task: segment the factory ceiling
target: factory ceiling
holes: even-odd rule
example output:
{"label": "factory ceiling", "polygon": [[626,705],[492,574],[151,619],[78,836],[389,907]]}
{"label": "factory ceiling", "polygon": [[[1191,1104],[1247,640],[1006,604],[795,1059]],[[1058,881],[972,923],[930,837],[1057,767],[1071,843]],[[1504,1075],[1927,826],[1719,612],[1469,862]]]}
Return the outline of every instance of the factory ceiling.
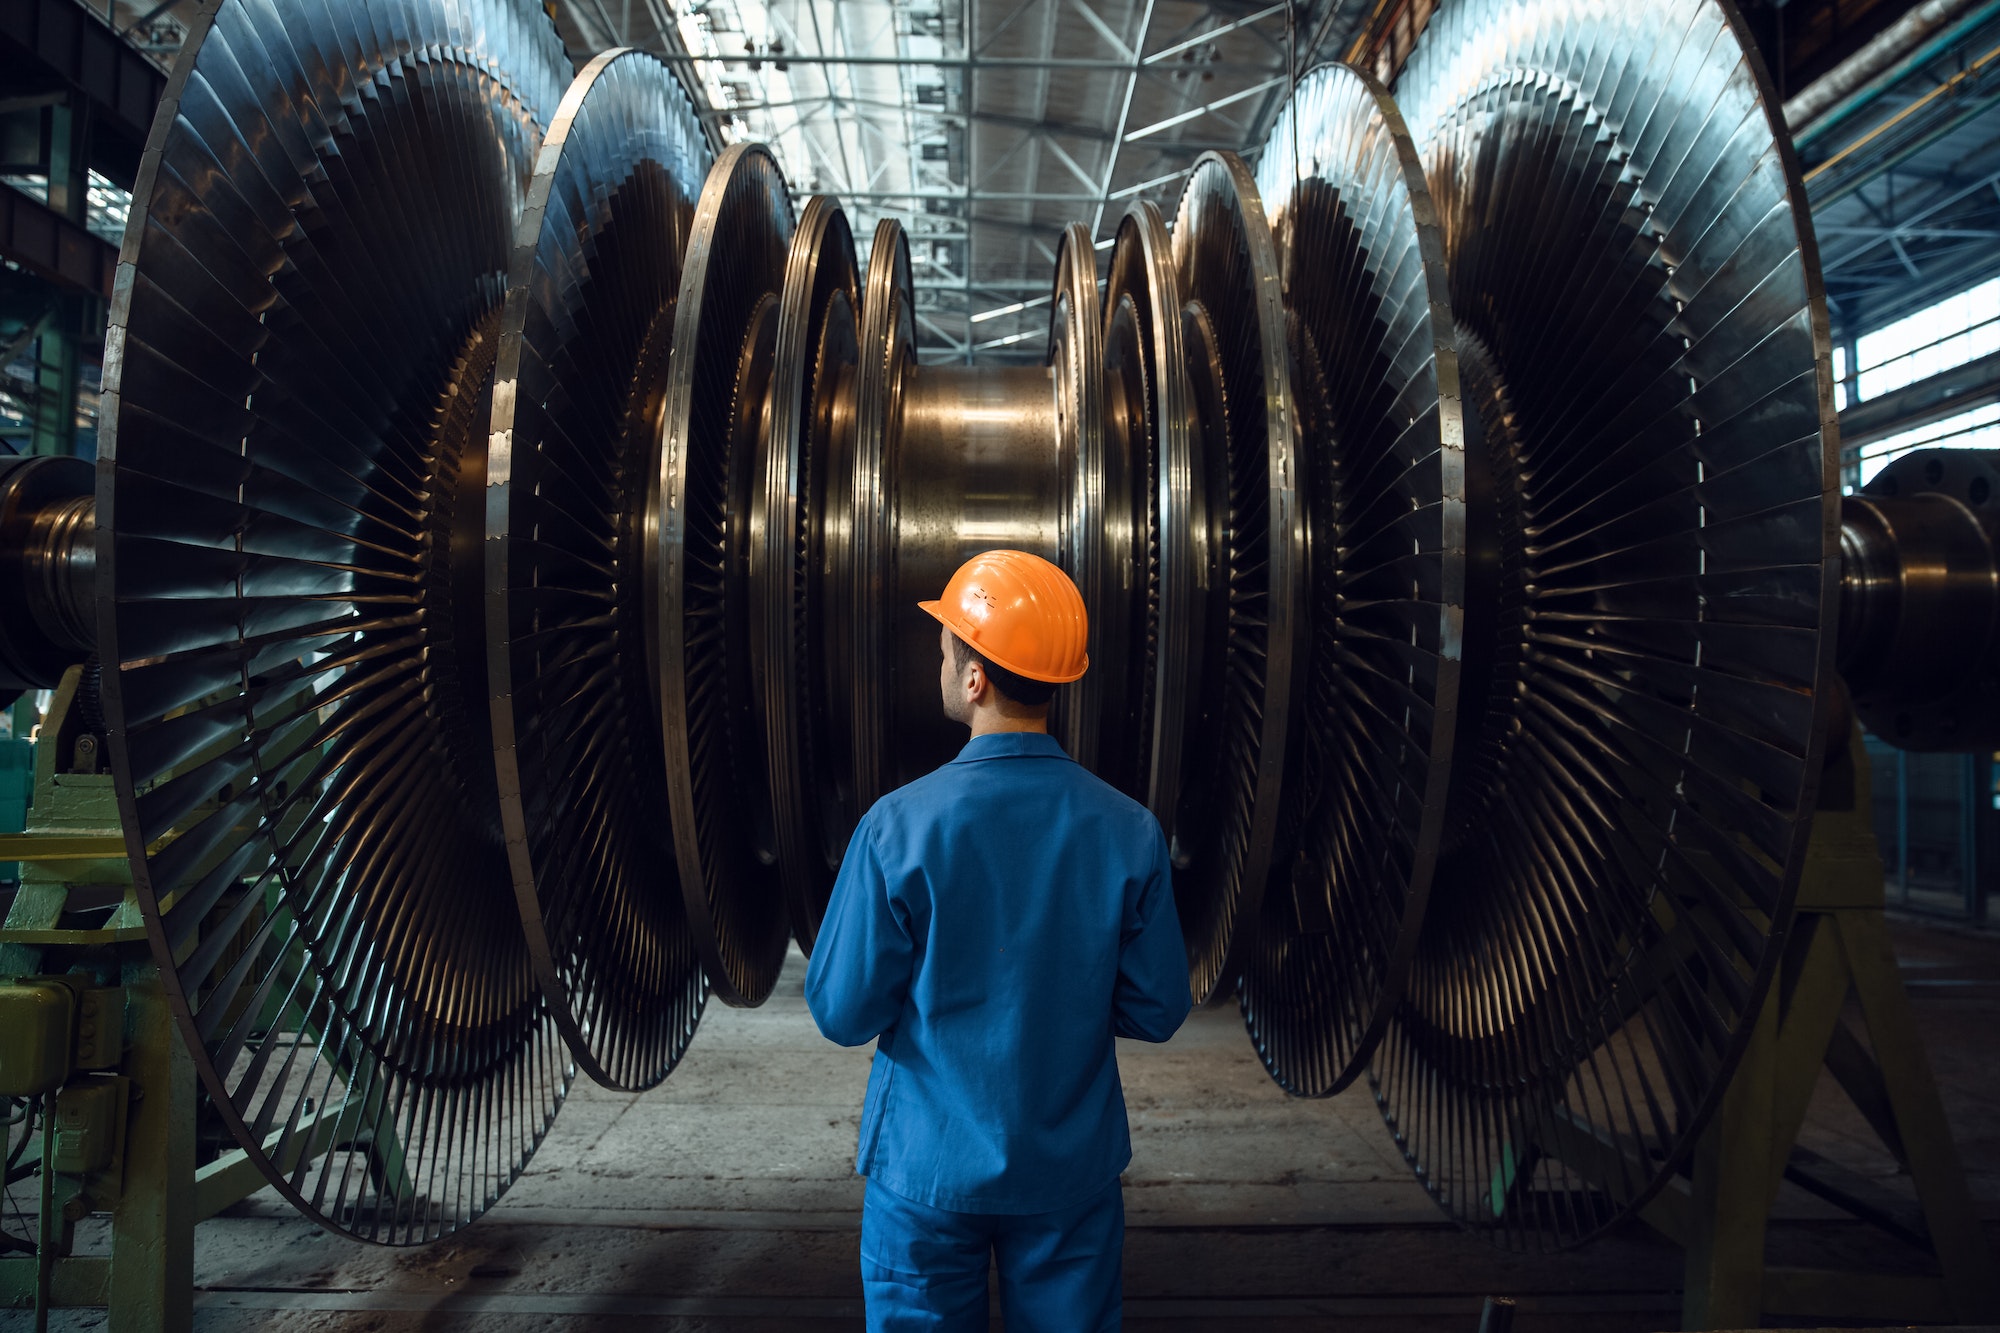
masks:
{"label": "factory ceiling", "polygon": [[1186,173],[1203,151],[1260,146],[1287,95],[1292,71],[1341,52],[1370,7],[1368,0],[1196,4],[1178,0],[790,0],[710,0],[673,7],[660,0],[561,0],[556,18],[573,52],[628,43],[672,57],[705,96],[719,141],[759,140],[774,145],[796,196],[835,193],[847,209],[863,253],[878,218],[901,217],[910,231],[922,348],[927,359],[1037,360],[1045,353],[1051,266],[1063,226],[1074,219],[1092,230],[1102,261],[1128,204],[1146,198],[1171,211]]}
{"label": "factory ceiling", "polygon": [[[753,139],[774,145],[799,204],[813,192],[840,197],[864,257],[877,219],[902,218],[911,239],[922,349],[927,359],[1039,360],[1046,347],[1049,275],[1061,229],[1073,219],[1090,228],[1103,260],[1123,209],[1139,198],[1171,211],[1188,168],[1205,149],[1230,148],[1254,158],[1281,109],[1293,76],[1326,59],[1352,59],[1391,83],[1434,8],[1433,0],[1224,0],[686,0],[555,0],[548,4],[574,63],[610,46],[632,45],[669,58],[704,109],[717,144]],[[2000,270],[2000,131],[1985,110],[2000,96],[2000,5],[1972,0],[1738,0],[1787,107],[1812,197],[1836,341],[1848,341]],[[164,71],[184,35],[190,0],[110,0],[109,24]],[[1842,84],[1857,52],[1901,23],[1923,25],[1871,81]]]}
{"label": "factory ceiling", "polygon": [[2000,273],[2000,119],[1990,113],[2000,98],[2000,5],[1951,3],[1897,60],[1841,97],[1793,97],[1787,106],[1812,204],[1836,340],[1847,341]]}

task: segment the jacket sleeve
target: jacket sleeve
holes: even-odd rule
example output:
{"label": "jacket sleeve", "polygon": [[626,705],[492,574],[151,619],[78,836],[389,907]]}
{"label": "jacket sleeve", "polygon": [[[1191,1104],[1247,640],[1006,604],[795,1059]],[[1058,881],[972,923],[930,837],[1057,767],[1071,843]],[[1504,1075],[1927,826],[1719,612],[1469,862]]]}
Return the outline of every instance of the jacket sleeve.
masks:
{"label": "jacket sleeve", "polygon": [[842,1046],[859,1046],[877,1037],[893,1025],[901,1012],[912,973],[914,949],[906,904],[896,900],[886,877],[869,820],[864,819],[849,842],[808,967],[804,997],[823,1036]]}
{"label": "jacket sleeve", "polygon": [[1164,837],[1154,823],[1152,865],[1145,881],[1127,903],[1113,1010],[1115,1035],[1155,1042],[1167,1041],[1185,1020],[1191,1007],[1187,957],[1172,892],[1168,855]]}

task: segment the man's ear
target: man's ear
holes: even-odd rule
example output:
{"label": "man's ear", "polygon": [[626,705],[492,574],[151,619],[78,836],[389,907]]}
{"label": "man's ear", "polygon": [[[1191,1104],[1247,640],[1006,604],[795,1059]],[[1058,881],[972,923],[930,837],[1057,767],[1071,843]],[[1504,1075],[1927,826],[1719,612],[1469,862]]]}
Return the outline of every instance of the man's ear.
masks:
{"label": "man's ear", "polygon": [[984,700],[992,684],[986,676],[979,660],[975,657],[968,659],[967,665],[972,674],[970,687],[971,701],[976,704]]}

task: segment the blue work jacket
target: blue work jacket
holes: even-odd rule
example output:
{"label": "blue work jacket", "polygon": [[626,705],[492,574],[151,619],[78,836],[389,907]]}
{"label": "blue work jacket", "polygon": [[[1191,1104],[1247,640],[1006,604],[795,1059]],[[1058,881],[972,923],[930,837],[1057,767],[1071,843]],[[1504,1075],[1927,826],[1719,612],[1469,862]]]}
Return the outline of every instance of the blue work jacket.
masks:
{"label": "blue work jacket", "polygon": [[1003,733],[975,737],[950,764],[878,800],[853,833],[807,970],[806,1001],[823,1035],[848,1047],[879,1037],[861,1121],[856,1170],[903,1197],[951,1211],[1019,1214],[1060,1209],[1101,1191],[1130,1162],[1130,1139],[1113,1035],[1163,1042],[1179,1028],[1191,1006],[1184,945],[1172,895],[1166,842],[1150,812],[1082,769],[1045,733]]}

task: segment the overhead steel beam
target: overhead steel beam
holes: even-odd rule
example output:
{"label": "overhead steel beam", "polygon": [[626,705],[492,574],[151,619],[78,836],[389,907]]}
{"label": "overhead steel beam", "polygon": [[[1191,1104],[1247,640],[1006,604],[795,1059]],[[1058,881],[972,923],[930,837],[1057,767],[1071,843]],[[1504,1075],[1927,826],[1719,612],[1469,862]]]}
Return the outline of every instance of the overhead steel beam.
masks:
{"label": "overhead steel beam", "polygon": [[[39,315],[25,323],[20,333],[0,348],[0,372],[12,365],[24,354],[42,333],[57,311],[57,305],[52,303],[44,307]],[[17,391],[15,385],[7,384],[7,391]]]}
{"label": "overhead steel beam", "polygon": [[72,290],[105,299],[111,297],[119,250],[82,226],[27,195],[9,187],[0,187],[0,255],[42,278]]}
{"label": "overhead steel beam", "polygon": [[1071,9],[1086,21],[1103,41],[1114,48],[1115,57],[1122,64],[1138,60],[1143,52],[1145,31],[1142,23],[1137,49],[1127,44],[1094,10],[1085,0],[1066,0]]}
{"label": "overhead steel beam", "polygon": [[[1141,79],[1169,88],[1168,111],[1201,95],[1183,80],[1182,62],[1214,55],[1233,33],[1258,39],[1233,59],[1200,62],[1201,72],[1227,76],[1221,90],[1175,124],[1259,97],[1286,83],[1287,48],[1257,27],[1286,21],[1285,0],[1215,5],[1168,30],[1157,29],[1158,0],[1138,0],[1110,8],[1084,0],[1040,0],[1047,15],[1087,23],[1103,41],[1101,58],[1061,47],[1050,33],[1018,54],[992,55],[994,33],[983,29],[977,0],[945,4],[936,45],[917,45],[887,24],[849,22],[859,11],[833,0],[834,25],[774,22],[767,31],[690,58],[713,83],[723,71],[745,99],[704,112],[704,120],[769,134],[768,119],[803,133],[816,178],[833,173],[821,150],[851,146],[859,134],[870,167],[818,190],[837,195],[864,224],[875,213],[911,212],[910,239],[953,242],[925,262],[930,300],[955,286],[969,314],[972,271],[1006,271],[992,247],[1015,234],[1040,242],[1032,215],[1060,212],[1090,220],[1098,227],[1129,196],[1175,185],[1202,151],[1244,149],[1246,113],[1223,115],[1192,137],[1158,124],[1132,135]],[[1086,125],[1032,114],[1033,102],[989,111],[979,105],[987,74],[997,85],[1025,76],[1028,89],[1079,73],[1106,76],[1098,88],[1112,100],[1101,123]],[[1014,190],[978,188],[1018,153],[1025,155],[1029,173]],[[1126,141],[1154,136],[1127,170],[1148,178],[1121,188],[1117,180]],[[917,158],[916,142],[941,137],[952,143],[948,162]],[[1038,170],[1054,157],[1077,189],[1048,188]],[[918,85],[944,84],[946,105],[916,103]],[[778,94],[772,71],[780,64],[791,72],[792,90]],[[984,216],[982,204],[1021,214],[1022,221]],[[1040,296],[1048,285],[1038,278],[1017,290]],[[945,331],[926,326],[923,341],[930,346]],[[608,4],[610,0],[569,0],[569,8]],[[971,352],[970,325],[955,349]],[[986,306],[1011,300],[1003,288]],[[934,234],[923,230],[928,219],[943,224]]]}
{"label": "overhead steel beam", "polygon": [[[1046,248],[1046,241],[1036,228],[1025,226],[1012,233],[1018,240],[1015,264],[1017,271],[1032,272],[1030,255]],[[1054,55],[1058,38],[1060,13],[1053,0],[1044,0],[1041,29],[1035,45],[1042,55]],[[1043,69],[1033,75],[1035,115],[1047,117],[1055,82],[1054,71]],[[1029,184],[1039,183],[1045,139],[1031,138],[1022,141],[1020,147],[1025,148],[1027,171],[1025,178]],[[967,343],[977,343],[970,319],[972,300],[969,292],[967,298],[968,316]],[[1025,12],[1028,5],[1024,3],[1001,27],[1002,32],[1018,13]],[[1038,210],[1028,209],[1031,216]]]}
{"label": "overhead steel beam", "polygon": [[[698,64],[746,65],[766,63],[796,65],[883,66],[925,69],[961,69],[975,66],[984,69],[1068,69],[1121,73],[1131,70],[1134,62],[1109,61],[1101,58],[1045,57],[937,56],[933,57],[806,55],[784,54],[780,56],[760,55],[693,55],[688,58]],[[1262,74],[1284,73],[1283,67],[1266,62],[1213,62],[1202,65],[1203,72]]]}
{"label": "overhead steel beam", "polygon": [[1834,235],[1875,236],[1885,240],[1892,237],[1927,240],[1942,239],[2000,239],[2000,230],[1941,227],[1861,226],[1819,225],[1815,228],[1821,236]]}
{"label": "overhead steel beam", "polygon": [[106,163],[122,174],[134,173],[168,76],[97,15],[74,0],[8,0],[0,5],[0,54],[10,58],[0,64],[19,62],[38,66],[92,103],[94,128],[116,140],[126,161]]}
{"label": "overhead steel beam", "polygon": [[1124,198],[1143,193],[1149,190],[1170,184],[1188,175],[1191,168],[1182,168],[1171,172],[1148,179],[1112,192],[1105,198],[1107,202]]}
{"label": "overhead steel beam", "polygon": [[[1910,228],[1919,227],[1950,207],[1987,189],[2000,190],[2000,172],[1991,172],[1943,192],[1941,197],[1925,201],[1901,220],[1883,220],[1883,231],[1846,248],[1822,254],[1822,273],[1832,275],[1852,264],[1886,241],[1890,234],[1906,234]],[[1857,194],[1856,199],[1874,211],[1872,202]]]}
{"label": "overhead steel beam", "polygon": [[[963,203],[966,195],[961,190],[913,189],[909,190],[870,190],[843,192],[843,201],[863,203],[938,200]],[[976,196],[977,201],[1037,202],[1087,205],[1095,202],[1097,196],[1072,193],[1025,191],[979,191]]]}
{"label": "overhead steel beam", "polygon": [[121,38],[148,26],[187,0],[161,0],[157,4],[120,30]]}
{"label": "overhead steel beam", "polygon": [[[965,286],[961,298],[968,312],[972,303],[971,275],[974,266],[973,209],[973,186],[978,178],[973,153],[976,136],[969,131],[961,136],[964,154],[962,180],[964,193],[963,210],[966,220],[967,235],[964,244],[963,261]],[[978,52],[978,24],[976,0],[963,0],[961,39],[966,55],[976,59]],[[968,111],[977,110],[978,68],[976,63],[968,66],[964,73],[963,99]],[[973,360],[971,327],[968,321],[962,342],[954,343],[950,337],[941,333],[948,345],[961,349],[968,366]]]}
{"label": "overhead steel beam", "polygon": [[980,292],[999,294],[1010,294],[1020,292],[1045,293],[1052,287],[1050,280],[1006,279],[981,279],[971,284],[970,294],[963,280],[954,275],[947,281],[933,281],[919,276],[913,279],[913,289],[918,290],[947,291],[959,295],[976,294]]}
{"label": "overhead steel beam", "polygon": [[[1806,171],[1804,179],[1816,210],[1851,194],[1966,123],[1985,113],[2000,99],[2000,46],[1995,46],[1818,165]],[[1907,127],[1916,131],[1915,137],[1892,143],[1883,142]]]}
{"label": "overhead steel beam", "polygon": [[[1975,6],[1975,0],[1924,0],[1838,65],[1785,102],[1782,115],[1802,148],[1829,132],[1990,17],[2000,12],[2000,0],[1989,0]],[[1968,9],[1976,11],[1966,19]]]}
{"label": "overhead steel beam", "polygon": [[1301,49],[1301,69],[1310,69],[1319,59],[1342,59],[1347,54],[1355,36],[1374,7],[1373,0],[1329,0],[1314,27],[1310,37]]}
{"label": "overhead steel beam", "polygon": [[[1122,147],[1126,139],[1130,113],[1140,73],[1145,63],[1142,59],[1132,64],[1127,80],[1113,140],[1101,183],[1098,188],[1091,225],[1091,238],[1094,243],[1099,233]],[[1157,0],[1146,0],[1139,27],[1136,50],[1142,57]]]}
{"label": "overhead steel beam", "polygon": [[[1059,234],[1059,228],[1047,221],[1035,222],[978,215],[969,219],[972,229],[998,231],[1045,240],[1053,233]],[[972,230],[961,228],[929,230],[923,224],[930,222],[960,223],[969,220],[957,217],[920,216],[906,220],[906,230],[912,240],[968,240]],[[840,196],[842,204],[846,202],[846,196]]]}
{"label": "overhead steel beam", "polygon": [[[926,117],[951,123],[1012,129],[1037,137],[1063,138],[1098,143],[1109,143],[1115,137],[1110,129],[1071,122],[1040,121],[1029,117],[982,111],[969,112],[926,107],[919,112]],[[696,113],[711,121],[723,121],[745,114],[786,110],[798,112],[801,125],[816,117],[837,116],[850,109],[881,112],[896,115],[909,111],[903,104],[826,95],[779,102],[742,103],[727,107],[702,109]],[[1149,145],[1149,151],[1160,153],[1183,152],[1191,154],[1217,150],[1240,151],[1243,145],[1236,138],[1209,140],[1175,140]],[[1127,134],[1127,142],[1137,136]]]}
{"label": "overhead steel beam", "polygon": [[[952,110],[935,107],[920,108],[919,114],[943,121],[993,126],[1096,142],[1109,142],[1113,136],[1106,128],[1067,122],[1050,122],[992,112]],[[801,121],[809,114],[836,114],[851,108],[897,114],[905,113],[910,109],[901,103],[831,95],[796,99],[786,102],[746,103],[724,108],[707,108],[700,112],[704,117],[719,118],[750,113],[790,110],[802,112]]]}
{"label": "overhead steel beam", "polygon": [[[1142,129],[1128,132],[1130,112],[1139,74],[1174,56],[1225,34],[1290,11],[1288,2],[1263,7],[1232,21],[1170,45],[1150,55],[1142,55],[1132,68],[1098,197],[1094,205],[1091,226],[1092,240],[1096,242],[1102,230],[1104,213],[1112,201],[1172,178],[1162,178],[1133,190],[1115,191],[1111,190],[1123,145],[1263,92],[1279,84],[1289,85],[1291,73],[1288,67],[1264,67],[1271,77],[1252,87]],[[1143,54],[1154,10],[1154,0],[1148,0],[1136,47]]]}
{"label": "overhead steel beam", "polygon": [[965,344],[955,337],[937,321],[934,315],[952,312],[919,310],[914,312],[917,322],[927,327],[943,344],[944,349],[956,353],[963,353],[966,349]]}
{"label": "overhead steel beam", "polygon": [[1282,73],[1271,78],[1125,134],[1123,142],[1132,142],[1248,99],[1272,88],[1289,83],[1288,75]]}
{"label": "overhead steel beam", "polygon": [[1141,63],[1148,66],[1157,64],[1183,52],[1211,42],[1216,38],[1284,13],[1289,5],[1285,3],[1277,3],[1258,10],[1241,18],[1197,34],[1144,57]]}
{"label": "overhead steel beam", "polygon": [[1899,266],[1883,265],[1880,272],[1870,272],[1860,281],[1852,274],[1840,282],[1828,283],[1828,302],[1836,340],[1852,337],[1887,325],[2000,274],[2000,251],[1985,243],[1969,243],[1950,252],[1925,255],[1925,262],[1932,275],[1922,282],[1912,282]]}
{"label": "overhead steel beam", "polygon": [[1052,296],[1045,296],[1014,302],[1003,306],[971,314],[968,322],[975,324],[998,318],[1016,314],[1050,304]]}
{"label": "overhead steel beam", "polygon": [[[1017,332],[975,344],[975,350],[988,351],[1012,347],[1025,343],[1030,343],[1039,331],[1030,329]],[[1023,351],[1033,352],[1040,349],[1029,347]]]}

